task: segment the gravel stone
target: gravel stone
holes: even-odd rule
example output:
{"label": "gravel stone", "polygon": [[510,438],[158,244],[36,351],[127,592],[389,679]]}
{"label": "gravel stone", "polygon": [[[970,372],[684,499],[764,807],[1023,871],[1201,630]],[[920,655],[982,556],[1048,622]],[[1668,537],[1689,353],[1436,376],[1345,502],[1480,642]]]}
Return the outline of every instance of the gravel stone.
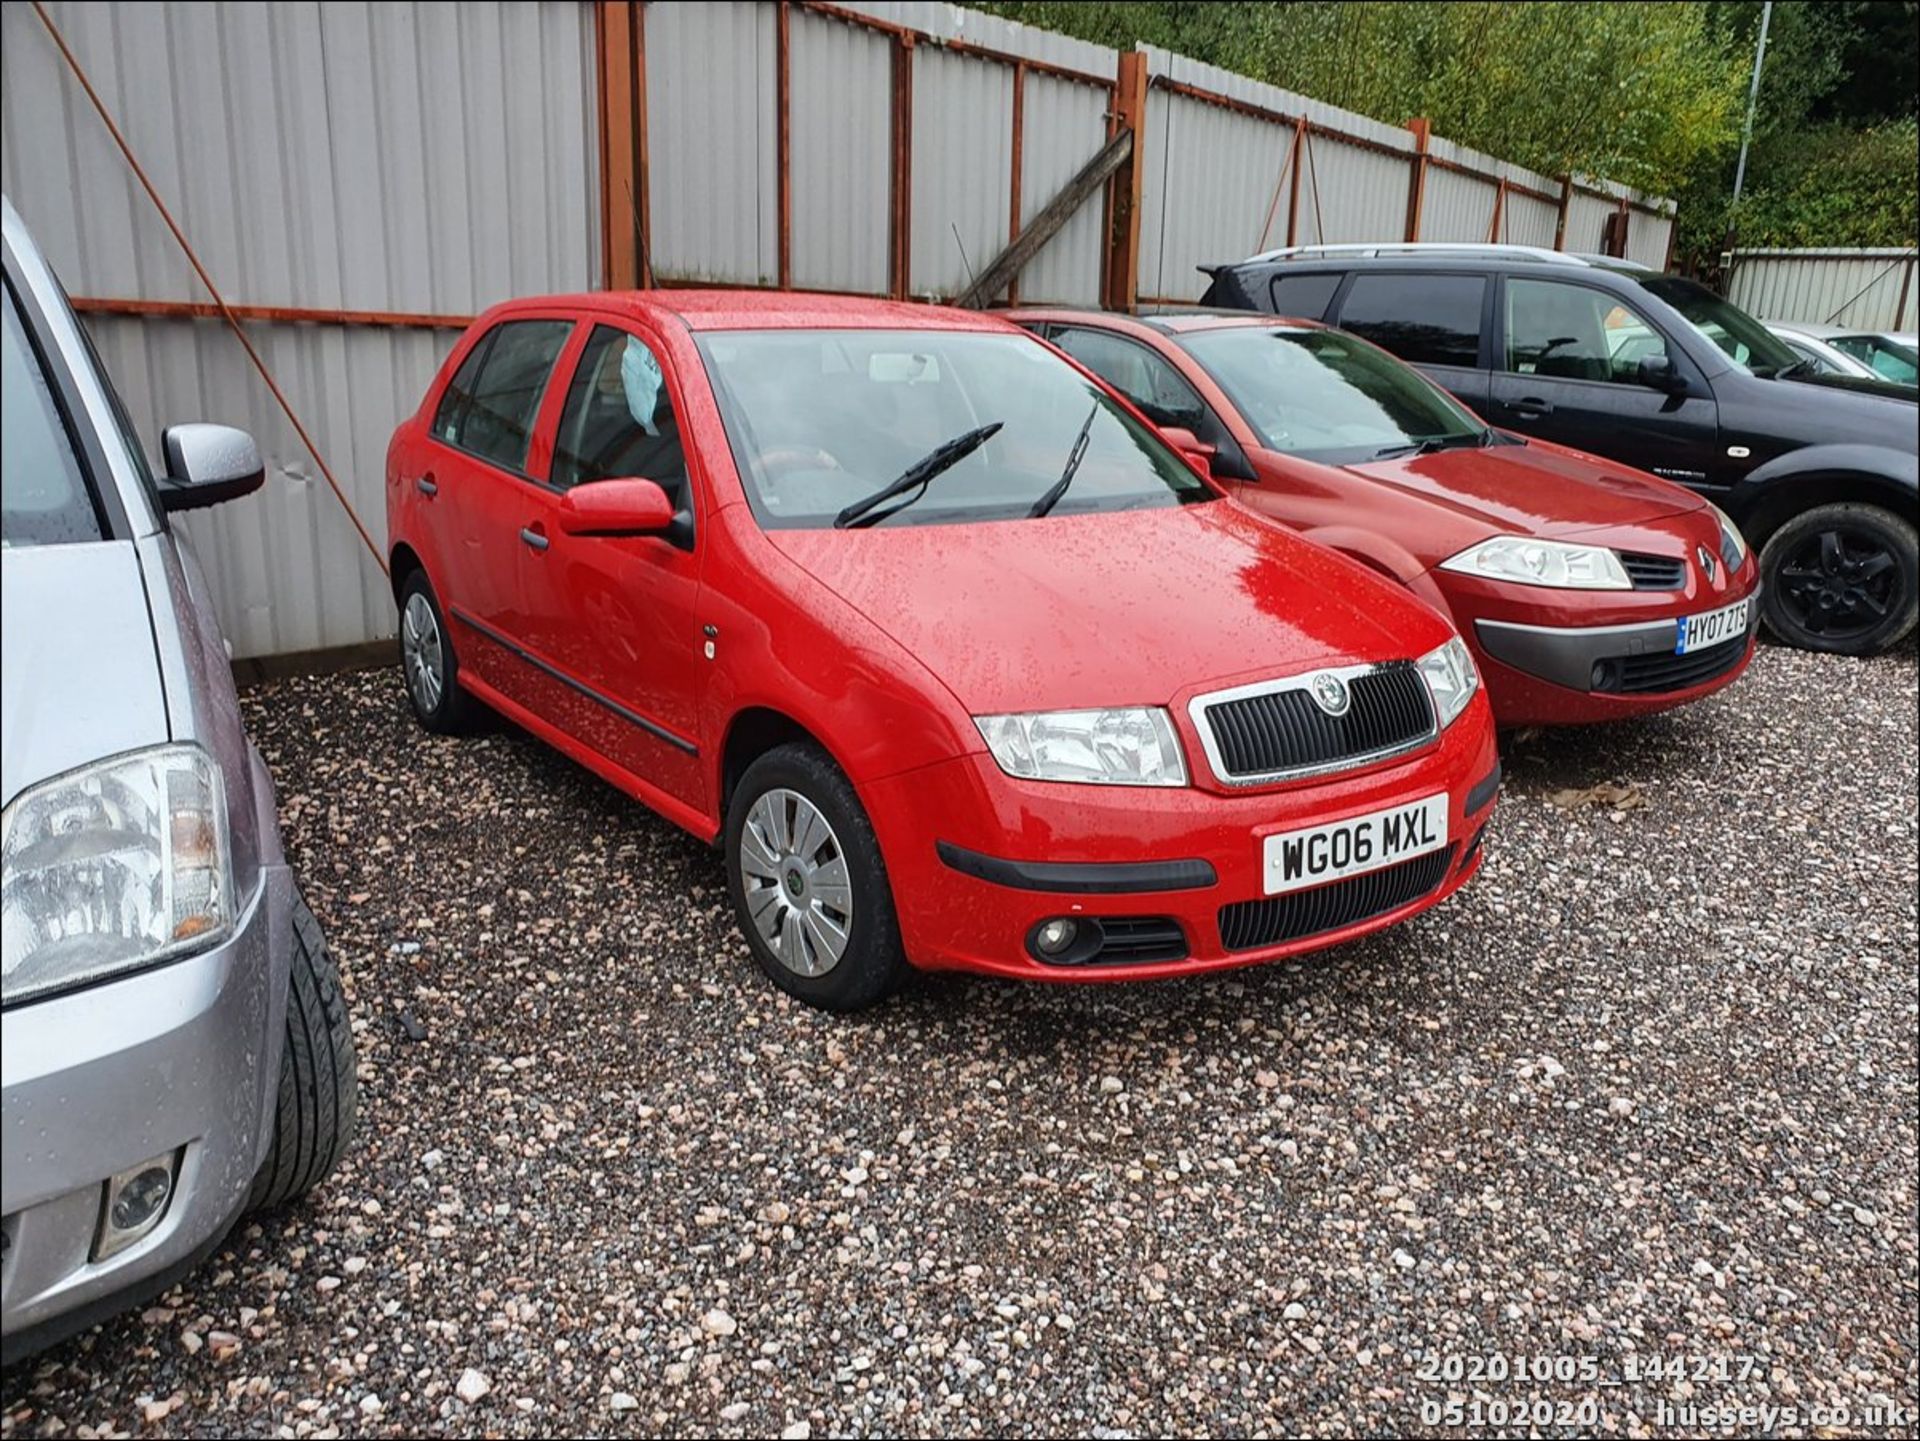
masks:
{"label": "gravel stone", "polygon": [[[1373,938],[1286,964],[1157,985],[1071,987],[925,975],[869,1016],[836,1019],[786,1001],[761,978],[733,927],[720,857],[505,722],[453,740],[418,731],[393,671],[300,678],[250,688],[242,707],[276,778],[288,855],[341,963],[361,1054],[362,1130],[336,1176],[303,1203],[248,1219],[181,1285],[0,1377],[4,1435],[530,1436],[786,1428],[783,1435],[1351,1435],[1428,1433],[1419,1408],[1449,1391],[1417,1373],[1435,1355],[1592,1356],[1609,1379],[1633,1356],[1754,1358],[1745,1383],[1505,1381],[1502,1401],[1597,1402],[1603,1433],[1649,1434],[1659,1404],[1917,1404],[1916,1114],[1920,1114],[1915,652],[1857,662],[1764,646],[1749,677],[1718,698],[1642,723],[1504,738],[1505,787],[1481,877],[1443,907]],[[1561,808],[1553,795],[1602,787],[1638,800]],[[514,1404],[462,1406],[467,1368]]]}

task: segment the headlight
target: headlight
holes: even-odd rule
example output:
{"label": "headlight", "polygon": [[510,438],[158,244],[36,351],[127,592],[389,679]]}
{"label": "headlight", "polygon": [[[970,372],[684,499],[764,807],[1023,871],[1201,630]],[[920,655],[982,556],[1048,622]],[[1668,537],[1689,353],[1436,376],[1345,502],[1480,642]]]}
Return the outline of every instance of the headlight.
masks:
{"label": "headlight", "polygon": [[1469,649],[1457,635],[1419,660],[1418,666],[1432,696],[1439,727],[1442,731],[1455,720],[1465,708],[1480,683]]}
{"label": "headlight", "polygon": [[983,716],[974,720],[1000,768],[1010,775],[1029,779],[1111,785],[1180,786],[1187,784],[1184,761],[1170,717],[1160,708],[1128,708]]}
{"label": "headlight", "polygon": [[1720,537],[1720,556],[1729,573],[1737,571],[1748,555],[1748,547],[1741,532],[1731,519],[1718,507],[1711,502],[1707,502],[1718,522]]}
{"label": "headlight", "polygon": [[1537,586],[1576,589],[1631,589],[1631,582],[1616,554],[1607,548],[1517,536],[1498,536],[1475,545],[1441,563],[1440,569]]}
{"label": "headlight", "polygon": [[98,979],[210,944],[230,930],[234,915],[225,803],[219,772],[205,752],[192,745],[168,745],[124,755],[50,780],[21,794],[0,816],[0,996],[8,1005],[38,993]]}

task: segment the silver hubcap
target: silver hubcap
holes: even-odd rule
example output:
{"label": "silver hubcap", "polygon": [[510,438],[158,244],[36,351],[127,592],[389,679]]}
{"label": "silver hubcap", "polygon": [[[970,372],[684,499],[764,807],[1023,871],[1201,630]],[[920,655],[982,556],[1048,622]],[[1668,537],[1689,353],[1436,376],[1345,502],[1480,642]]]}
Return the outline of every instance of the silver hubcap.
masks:
{"label": "silver hubcap", "polygon": [[411,695],[422,712],[430,713],[436,710],[444,688],[444,655],[441,634],[431,606],[423,594],[416,592],[408,600],[402,616],[402,647],[405,673]]}
{"label": "silver hubcap", "polygon": [[795,791],[782,788],[767,792],[752,805],[741,834],[739,859],[748,917],[762,940],[786,968],[801,976],[818,977],[835,968],[846,950],[853,920],[853,897],[845,855],[829,822],[811,802]]}

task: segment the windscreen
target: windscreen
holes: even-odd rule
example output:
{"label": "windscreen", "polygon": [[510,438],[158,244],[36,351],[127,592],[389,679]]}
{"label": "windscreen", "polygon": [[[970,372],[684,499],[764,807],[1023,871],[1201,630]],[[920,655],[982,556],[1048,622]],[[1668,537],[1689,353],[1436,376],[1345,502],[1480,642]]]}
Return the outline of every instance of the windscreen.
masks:
{"label": "windscreen", "polygon": [[39,357],[32,346],[10,287],[5,300],[3,361],[0,365],[0,525],[0,539],[6,546],[55,544],[103,539],[101,520]]}
{"label": "windscreen", "polygon": [[1801,362],[1790,347],[1742,309],[1693,281],[1671,276],[1636,277],[1643,287],[1674,308],[1691,326],[1714,344],[1736,364],[1762,378],[1771,378]]}
{"label": "windscreen", "polygon": [[1424,446],[1478,444],[1487,428],[1420,372],[1369,344],[1339,331],[1256,326],[1238,326],[1184,333],[1176,337],[1224,389],[1266,448],[1328,464],[1352,464]]}
{"label": "windscreen", "polygon": [[696,339],[720,404],[731,448],[757,518],[767,528],[820,528],[882,489],[948,442],[997,423],[993,436],[930,479],[918,500],[879,521],[888,527],[1022,518],[1058,482],[1085,433],[1085,444],[1069,488],[1048,511],[1055,515],[1164,507],[1213,499],[1216,493],[1162,440],[1094,382],[1028,335],[889,329],[705,332]]}

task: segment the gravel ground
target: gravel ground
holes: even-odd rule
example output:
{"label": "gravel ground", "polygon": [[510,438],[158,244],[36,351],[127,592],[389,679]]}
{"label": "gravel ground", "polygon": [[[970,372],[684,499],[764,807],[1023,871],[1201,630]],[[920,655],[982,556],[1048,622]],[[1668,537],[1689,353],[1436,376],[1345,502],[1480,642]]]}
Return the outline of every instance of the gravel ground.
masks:
{"label": "gravel ground", "polygon": [[[5,1434],[1038,1434],[1433,1432],[1436,1402],[1595,1402],[1609,1432],[1662,1429],[1655,1406],[1916,1403],[1916,661],[1912,650],[1868,664],[1767,650],[1732,694],[1641,725],[1521,737],[1509,745],[1507,787],[1482,878],[1433,914],[1302,963],[1153,987],[1051,988],[941,977],[866,1017],[837,1021],[782,1000],[759,975],[732,928],[714,856],[537,743],[504,727],[447,742],[423,736],[407,716],[396,672],[263,685],[245,698],[309,898],[337,952],[355,1007],[363,1078],[361,1136],[337,1176],[304,1206],[246,1225],[197,1276],[142,1314],[131,1314],[4,1379]],[[1446,1357],[1584,1357],[1605,1381],[1649,1360],[1706,1357],[1729,1374],[1602,1385],[1588,1380],[1450,1384],[1421,1371]],[[1610,803],[1568,811],[1552,799],[1599,782],[1630,788]]]}

